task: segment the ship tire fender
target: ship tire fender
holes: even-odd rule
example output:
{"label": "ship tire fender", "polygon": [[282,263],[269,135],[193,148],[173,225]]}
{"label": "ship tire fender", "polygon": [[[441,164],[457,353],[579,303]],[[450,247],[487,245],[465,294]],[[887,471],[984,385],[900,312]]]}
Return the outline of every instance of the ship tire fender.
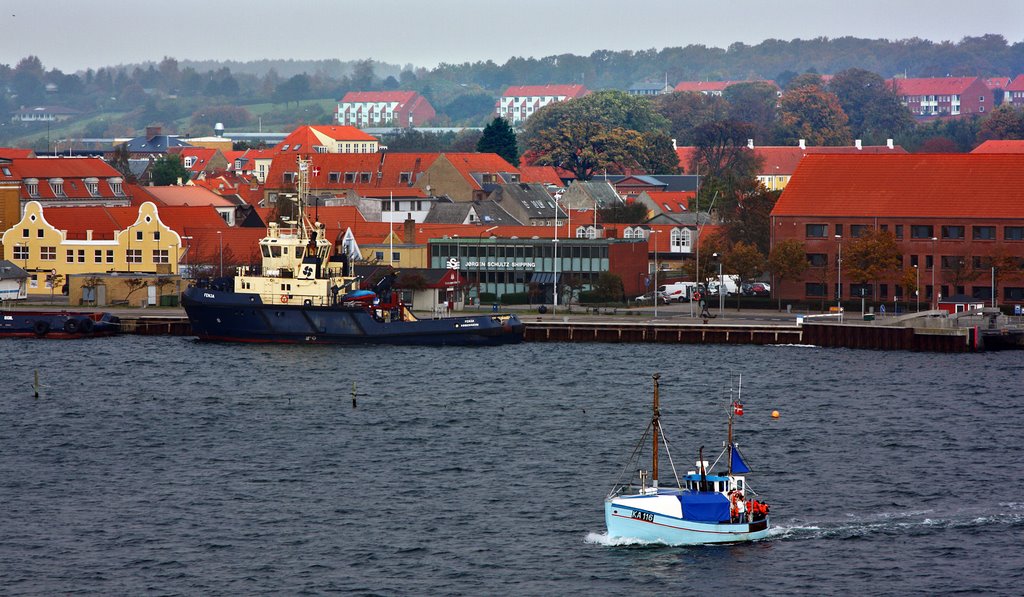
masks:
{"label": "ship tire fender", "polygon": [[312,306],[312,300],[307,298],[308,299],[304,299],[303,304],[303,305],[308,307],[311,306]]}
{"label": "ship tire fender", "polygon": [[91,334],[94,329],[94,321],[87,317],[81,320],[79,329],[82,334]]}
{"label": "ship tire fender", "polygon": [[79,323],[77,319],[69,319],[64,322],[63,327],[64,331],[69,334],[73,334],[78,332],[80,328]]}
{"label": "ship tire fender", "polygon": [[43,320],[36,320],[33,325],[33,330],[36,335],[40,337],[44,336],[48,333],[50,329],[50,325],[47,321]]}
{"label": "ship tire fender", "polygon": [[283,303],[287,303],[289,299],[288,295],[286,294],[282,294],[280,298],[280,302]]}

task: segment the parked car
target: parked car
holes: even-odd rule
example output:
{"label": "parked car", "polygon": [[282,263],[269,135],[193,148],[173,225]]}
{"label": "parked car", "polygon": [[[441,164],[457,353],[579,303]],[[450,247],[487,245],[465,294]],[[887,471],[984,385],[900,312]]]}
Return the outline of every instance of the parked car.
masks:
{"label": "parked car", "polygon": [[742,292],[745,296],[770,296],[770,287],[769,283],[757,282],[747,283],[743,285]]}
{"label": "parked car", "polygon": [[661,306],[669,303],[668,299],[658,291],[652,291],[639,296],[638,296],[633,299],[635,303],[643,305],[653,305],[656,299]]}

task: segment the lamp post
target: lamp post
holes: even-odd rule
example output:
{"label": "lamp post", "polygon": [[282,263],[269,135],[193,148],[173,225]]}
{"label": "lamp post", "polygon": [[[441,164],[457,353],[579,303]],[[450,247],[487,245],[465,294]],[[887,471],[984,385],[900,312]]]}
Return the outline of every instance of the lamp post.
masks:
{"label": "lamp post", "polygon": [[838,243],[837,270],[837,313],[841,323],[843,319],[842,307],[841,303],[842,293],[841,270],[842,260],[842,236],[836,233],[835,237]]}
{"label": "lamp post", "polygon": [[937,237],[931,237],[932,245],[932,281],[931,285],[932,289],[932,295],[930,303],[932,309],[936,309],[937,305],[935,281],[935,271],[937,266],[937,262],[935,252],[935,244],[937,240]]}
{"label": "lamp post", "polygon": [[219,277],[223,277],[223,240],[222,231],[217,231],[219,244],[219,256],[220,260],[219,265]]}
{"label": "lamp post", "polygon": [[920,282],[920,271],[919,266],[915,264],[914,266],[916,278],[915,288],[916,306],[916,311],[920,313],[920,288],[919,290]]}
{"label": "lamp post", "polygon": [[481,264],[483,257],[483,252],[482,239],[484,235],[489,233],[497,228],[497,226],[493,226],[481,232],[478,236],[477,253],[478,253],[477,262],[477,306],[482,307],[481,290]]}
{"label": "lamp post", "polygon": [[[189,245],[185,245],[182,257],[185,264],[184,268],[187,276],[188,274],[188,266],[187,261],[188,259]],[[192,240],[192,236],[182,236],[180,240],[187,241]]]}

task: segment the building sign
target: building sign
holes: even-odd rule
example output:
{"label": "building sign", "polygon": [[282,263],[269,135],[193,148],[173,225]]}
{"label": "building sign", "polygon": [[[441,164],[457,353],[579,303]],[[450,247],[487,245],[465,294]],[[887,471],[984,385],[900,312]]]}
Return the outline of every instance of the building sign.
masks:
{"label": "building sign", "polygon": [[507,269],[532,269],[536,267],[536,263],[534,262],[491,261],[477,262],[471,261],[467,261],[465,265],[469,268],[484,268]]}
{"label": "building sign", "polygon": [[447,260],[446,265],[446,269],[452,270],[456,270],[456,271],[460,270],[460,261],[456,258],[452,257]]}

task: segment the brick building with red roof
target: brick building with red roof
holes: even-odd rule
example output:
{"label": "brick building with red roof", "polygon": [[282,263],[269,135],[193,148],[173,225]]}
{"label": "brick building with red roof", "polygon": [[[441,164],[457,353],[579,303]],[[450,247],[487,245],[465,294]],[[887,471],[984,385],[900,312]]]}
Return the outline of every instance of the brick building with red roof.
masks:
{"label": "brick building with red roof", "polygon": [[889,80],[889,85],[893,87],[902,104],[907,107],[914,116],[920,119],[990,113],[995,107],[994,94],[981,77],[939,77],[937,78],[897,78]]}
{"label": "brick building with red roof", "polygon": [[378,127],[387,126],[403,128],[424,125],[436,117],[436,112],[427,99],[413,91],[350,91],[339,101],[336,113],[336,119],[339,124],[357,127]]}
{"label": "brick building with red roof", "polygon": [[1024,106],[1024,73],[1013,78],[1004,89],[1004,94],[1003,103],[1009,104],[1016,107]]}
{"label": "brick building with red roof", "polygon": [[[892,232],[901,254],[901,269],[878,280],[857,280],[842,276],[841,291],[843,299],[866,297],[882,302],[914,300],[913,288],[906,285],[907,278],[919,275],[920,300],[925,304],[943,296],[964,295],[989,300],[992,258],[1024,258],[1024,154],[942,154],[852,155],[819,154],[805,156],[771,213],[771,246],[793,238],[804,245],[810,266],[800,280],[780,280],[774,288],[781,299],[834,301],[839,283],[836,265],[841,244],[850,244],[872,227]],[[997,274],[997,299],[999,303],[1024,304],[1024,272],[1018,267]]]}
{"label": "brick building with red roof", "polygon": [[547,85],[513,86],[508,87],[496,103],[495,115],[506,119],[513,125],[521,124],[540,108],[550,104],[586,96],[591,92],[583,85],[571,84],[569,85]]}

